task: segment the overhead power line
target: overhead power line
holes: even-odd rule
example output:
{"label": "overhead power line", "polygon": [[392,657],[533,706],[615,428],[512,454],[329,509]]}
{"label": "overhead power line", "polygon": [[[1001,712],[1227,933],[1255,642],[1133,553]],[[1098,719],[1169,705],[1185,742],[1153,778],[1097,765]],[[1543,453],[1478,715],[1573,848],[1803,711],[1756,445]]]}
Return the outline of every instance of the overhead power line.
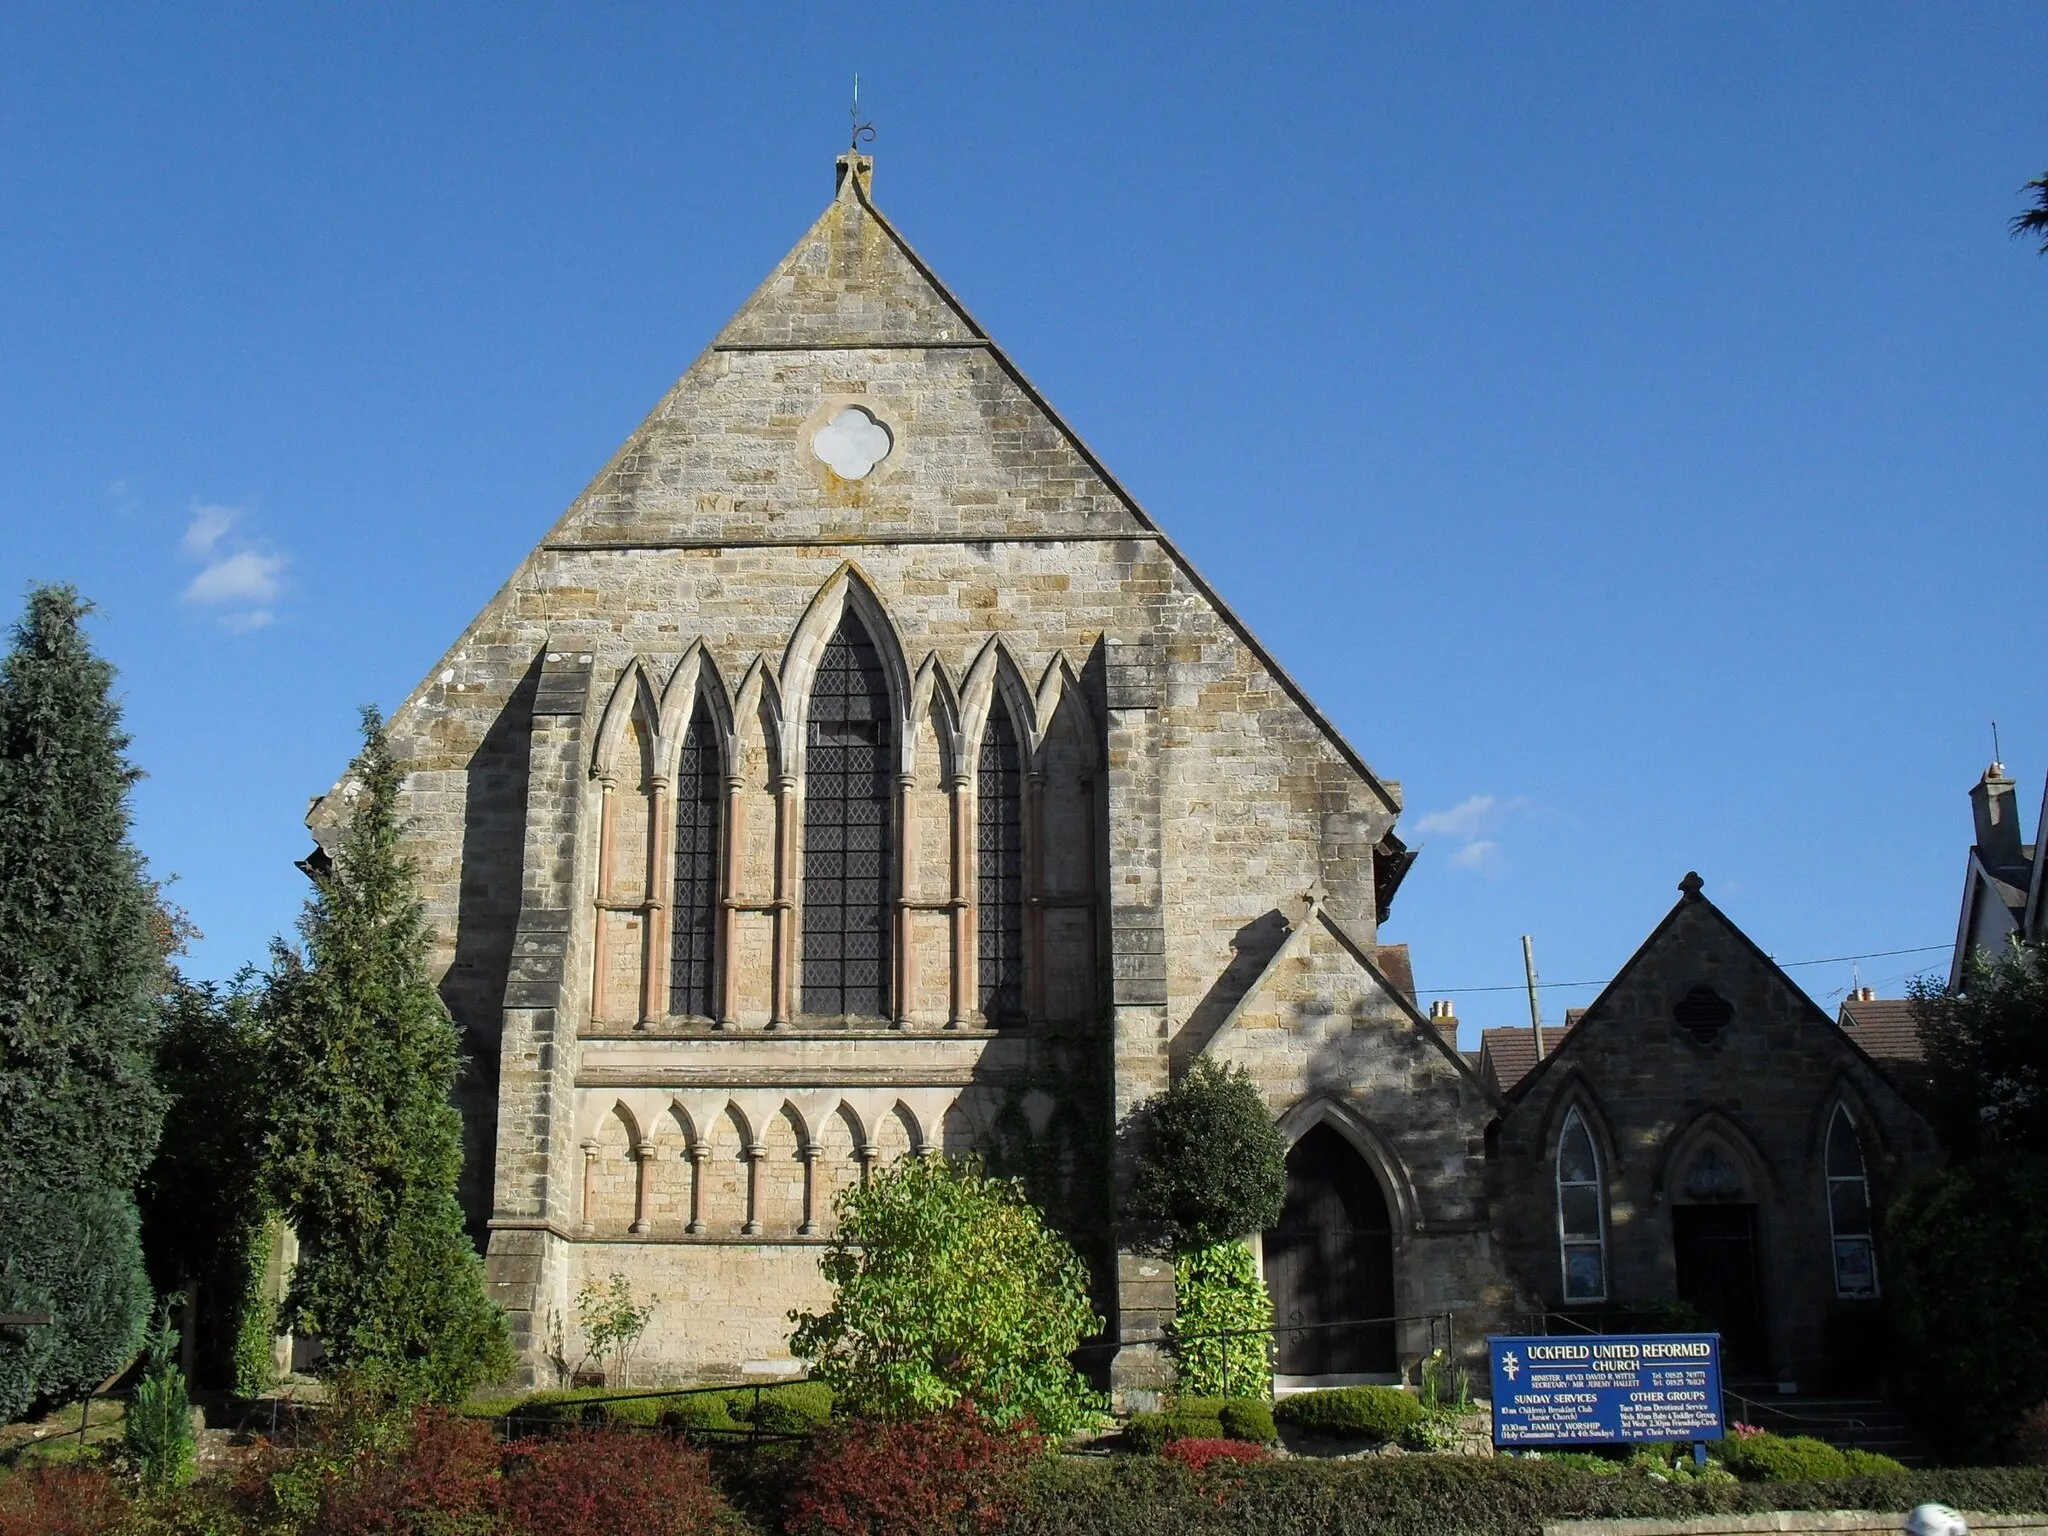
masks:
{"label": "overhead power line", "polygon": [[[1952,950],[1953,944],[1932,945],[1794,961],[1774,961],[1784,969],[1843,963],[1863,959],[1878,958]],[[1523,991],[1528,982],[1510,984],[1455,987],[1418,987],[1418,994],[1437,995]],[[1610,978],[1597,980],[1540,983],[1540,990],[1551,990],[1605,986]]]}

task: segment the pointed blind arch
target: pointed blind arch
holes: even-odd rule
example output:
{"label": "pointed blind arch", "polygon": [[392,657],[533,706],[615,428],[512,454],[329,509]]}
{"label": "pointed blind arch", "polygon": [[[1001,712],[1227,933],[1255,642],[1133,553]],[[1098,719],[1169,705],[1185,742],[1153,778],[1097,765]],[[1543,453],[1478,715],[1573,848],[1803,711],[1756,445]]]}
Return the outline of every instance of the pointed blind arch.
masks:
{"label": "pointed blind arch", "polygon": [[1836,1292],[1841,1297],[1872,1297],[1878,1293],[1874,1253],[1874,1237],[1865,1164],[1859,1136],[1846,1105],[1837,1105],[1830,1123],[1824,1156]]}
{"label": "pointed blind arch", "polygon": [[890,750],[894,740],[890,699],[878,651],[856,616],[848,610],[826,646],[815,677],[808,711],[805,768],[802,1012],[818,1016],[883,1017],[889,1009],[889,864],[892,812]]}
{"label": "pointed blind arch", "polygon": [[1557,1144],[1556,1181],[1563,1294],[1566,1303],[1603,1301],[1607,1294],[1604,1223],[1604,1190],[1597,1146],[1577,1106],[1566,1114]]}
{"label": "pointed blind arch", "polygon": [[1023,960],[1023,834],[1021,753],[1007,711],[999,700],[990,713],[978,756],[977,843],[977,946],[980,1004],[985,1020],[999,1028],[1025,1022]]}
{"label": "pointed blind arch", "polygon": [[670,1013],[707,1018],[714,1016],[714,982],[719,901],[719,853],[722,788],[718,739],[708,705],[699,699],[685,735],[676,773],[674,856],[671,921]]}

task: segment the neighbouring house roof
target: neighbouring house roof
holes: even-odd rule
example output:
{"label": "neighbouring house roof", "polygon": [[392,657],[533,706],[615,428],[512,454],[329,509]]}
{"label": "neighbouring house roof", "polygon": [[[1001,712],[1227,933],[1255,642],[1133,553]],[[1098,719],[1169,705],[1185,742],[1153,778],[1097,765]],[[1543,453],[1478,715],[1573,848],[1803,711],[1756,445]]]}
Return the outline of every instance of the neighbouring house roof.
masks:
{"label": "neighbouring house roof", "polygon": [[[1525,1027],[1502,1027],[1483,1030],[1481,1047],[1476,1062],[1483,1083],[1495,1092],[1505,1094],[1533,1070],[1541,1059],[1537,1053],[1533,1029]],[[1545,1055],[1557,1048],[1586,1012],[1584,1008],[1567,1009],[1563,1027],[1546,1026],[1544,1032]]]}
{"label": "neighbouring house roof", "polygon": [[1910,999],[1885,999],[1855,997],[1843,1000],[1838,1018],[1839,1025],[1868,1055],[1881,1064],[1905,1064],[1917,1066],[1926,1059]]}

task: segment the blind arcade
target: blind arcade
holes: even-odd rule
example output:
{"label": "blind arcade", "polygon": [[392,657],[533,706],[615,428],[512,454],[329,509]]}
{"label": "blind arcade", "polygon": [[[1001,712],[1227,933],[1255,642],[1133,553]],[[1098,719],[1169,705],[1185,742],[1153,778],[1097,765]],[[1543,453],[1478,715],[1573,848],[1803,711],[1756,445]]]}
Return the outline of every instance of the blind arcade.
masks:
{"label": "blind arcade", "polygon": [[1718,1334],[1659,1334],[1581,1338],[1490,1336],[1489,1342],[1494,1444],[1504,1447],[1652,1441],[1700,1441],[1724,1436]]}

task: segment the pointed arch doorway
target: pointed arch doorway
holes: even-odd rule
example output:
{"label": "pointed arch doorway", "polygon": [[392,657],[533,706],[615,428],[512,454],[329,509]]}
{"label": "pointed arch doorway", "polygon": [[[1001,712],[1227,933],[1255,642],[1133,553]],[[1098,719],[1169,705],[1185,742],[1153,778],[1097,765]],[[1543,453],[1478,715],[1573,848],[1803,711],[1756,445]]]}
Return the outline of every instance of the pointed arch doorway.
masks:
{"label": "pointed arch doorway", "polygon": [[1264,1234],[1265,1271],[1278,1329],[1276,1374],[1282,1378],[1390,1377],[1397,1369],[1394,1325],[1390,1322],[1358,1326],[1328,1326],[1392,1317],[1395,1312],[1392,1223],[1380,1183],[1365,1160],[1342,1134],[1327,1124],[1317,1124],[1296,1141],[1287,1157],[1287,1195],[1278,1225]]}

